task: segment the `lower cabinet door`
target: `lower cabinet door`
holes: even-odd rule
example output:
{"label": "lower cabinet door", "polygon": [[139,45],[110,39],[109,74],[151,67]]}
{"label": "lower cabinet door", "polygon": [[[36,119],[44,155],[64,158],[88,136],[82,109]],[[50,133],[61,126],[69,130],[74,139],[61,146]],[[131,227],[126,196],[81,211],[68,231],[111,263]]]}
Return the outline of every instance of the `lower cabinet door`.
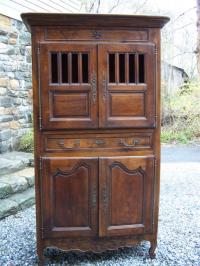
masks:
{"label": "lower cabinet door", "polygon": [[41,179],[42,187],[41,196],[43,231],[43,238],[60,237],[67,237],[96,236],[98,231],[97,227],[98,223],[98,214],[97,210],[98,202],[98,158],[64,158],[42,158],[42,174]]}
{"label": "lower cabinet door", "polygon": [[152,232],[153,214],[154,188],[154,156],[128,157],[112,157],[100,158],[99,188],[99,206],[100,210],[99,221],[99,236],[117,236],[134,235]]}

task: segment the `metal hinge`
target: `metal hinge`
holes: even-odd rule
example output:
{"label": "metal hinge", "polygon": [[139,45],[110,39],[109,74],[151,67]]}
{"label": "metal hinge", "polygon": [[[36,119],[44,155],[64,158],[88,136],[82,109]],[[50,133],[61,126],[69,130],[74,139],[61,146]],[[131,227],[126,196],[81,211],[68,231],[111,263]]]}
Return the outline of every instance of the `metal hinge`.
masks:
{"label": "metal hinge", "polygon": [[39,56],[40,52],[40,43],[38,43],[37,48],[37,53]]}
{"label": "metal hinge", "polygon": [[[158,165],[158,160],[156,154],[155,157],[155,169]],[[155,170],[156,172],[156,169]]]}
{"label": "metal hinge", "polygon": [[158,51],[157,47],[155,47],[154,50],[154,54],[157,55]]}
{"label": "metal hinge", "polygon": [[39,116],[39,128],[41,131],[42,127],[42,118],[43,117]]}
{"label": "metal hinge", "polygon": [[158,116],[156,115],[154,116],[155,120],[155,127],[157,127],[157,120]]}
{"label": "metal hinge", "polygon": [[42,165],[42,157],[40,157],[39,160],[39,164],[40,176],[41,178]]}

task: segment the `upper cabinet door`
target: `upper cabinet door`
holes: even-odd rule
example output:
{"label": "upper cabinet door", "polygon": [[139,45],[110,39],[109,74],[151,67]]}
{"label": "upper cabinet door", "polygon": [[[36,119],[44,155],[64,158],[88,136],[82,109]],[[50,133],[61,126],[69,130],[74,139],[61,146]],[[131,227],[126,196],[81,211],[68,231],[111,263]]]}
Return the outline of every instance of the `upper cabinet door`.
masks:
{"label": "upper cabinet door", "polygon": [[108,127],[112,128],[123,127],[155,127],[155,49],[155,45],[151,43],[123,44],[118,44],[100,44],[98,48],[98,70],[100,94],[100,119],[99,124],[101,128]]}
{"label": "upper cabinet door", "polygon": [[41,43],[40,62],[40,107],[42,119],[41,124],[41,128],[48,129],[84,128],[95,128],[98,126],[97,115],[98,104],[97,85],[96,86],[97,78],[97,60],[96,45],[81,44],[49,43]]}

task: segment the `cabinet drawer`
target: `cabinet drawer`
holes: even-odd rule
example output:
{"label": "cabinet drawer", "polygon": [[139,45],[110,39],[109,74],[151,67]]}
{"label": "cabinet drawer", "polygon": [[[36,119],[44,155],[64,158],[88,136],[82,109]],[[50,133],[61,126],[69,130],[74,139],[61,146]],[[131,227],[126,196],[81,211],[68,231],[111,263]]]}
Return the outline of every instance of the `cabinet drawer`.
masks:
{"label": "cabinet drawer", "polygon": [[44,135],[44,149],[46,152],[65,151],[90,150],[103,149],[103,150],[114,149],[124,150],[125,149],[146,149],[152,147],[152,133],[146,133],[142,134],[140,133],[136,134],[100,134],[96,135],[92,134],[92,136],[88,136],[60,135]]}

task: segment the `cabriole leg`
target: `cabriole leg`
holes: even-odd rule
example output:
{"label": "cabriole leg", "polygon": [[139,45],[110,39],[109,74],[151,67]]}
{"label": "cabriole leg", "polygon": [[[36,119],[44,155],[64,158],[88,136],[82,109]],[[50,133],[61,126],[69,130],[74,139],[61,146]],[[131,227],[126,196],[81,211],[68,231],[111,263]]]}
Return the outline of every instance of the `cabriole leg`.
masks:
{"label": "cabriole leg", "polygon": [[157,242],[151,241],[150,243],[151,245],[149,249],[149,255],[151,259],[153,259],[157,256],[156,255],[155,251],[157,246]]}

